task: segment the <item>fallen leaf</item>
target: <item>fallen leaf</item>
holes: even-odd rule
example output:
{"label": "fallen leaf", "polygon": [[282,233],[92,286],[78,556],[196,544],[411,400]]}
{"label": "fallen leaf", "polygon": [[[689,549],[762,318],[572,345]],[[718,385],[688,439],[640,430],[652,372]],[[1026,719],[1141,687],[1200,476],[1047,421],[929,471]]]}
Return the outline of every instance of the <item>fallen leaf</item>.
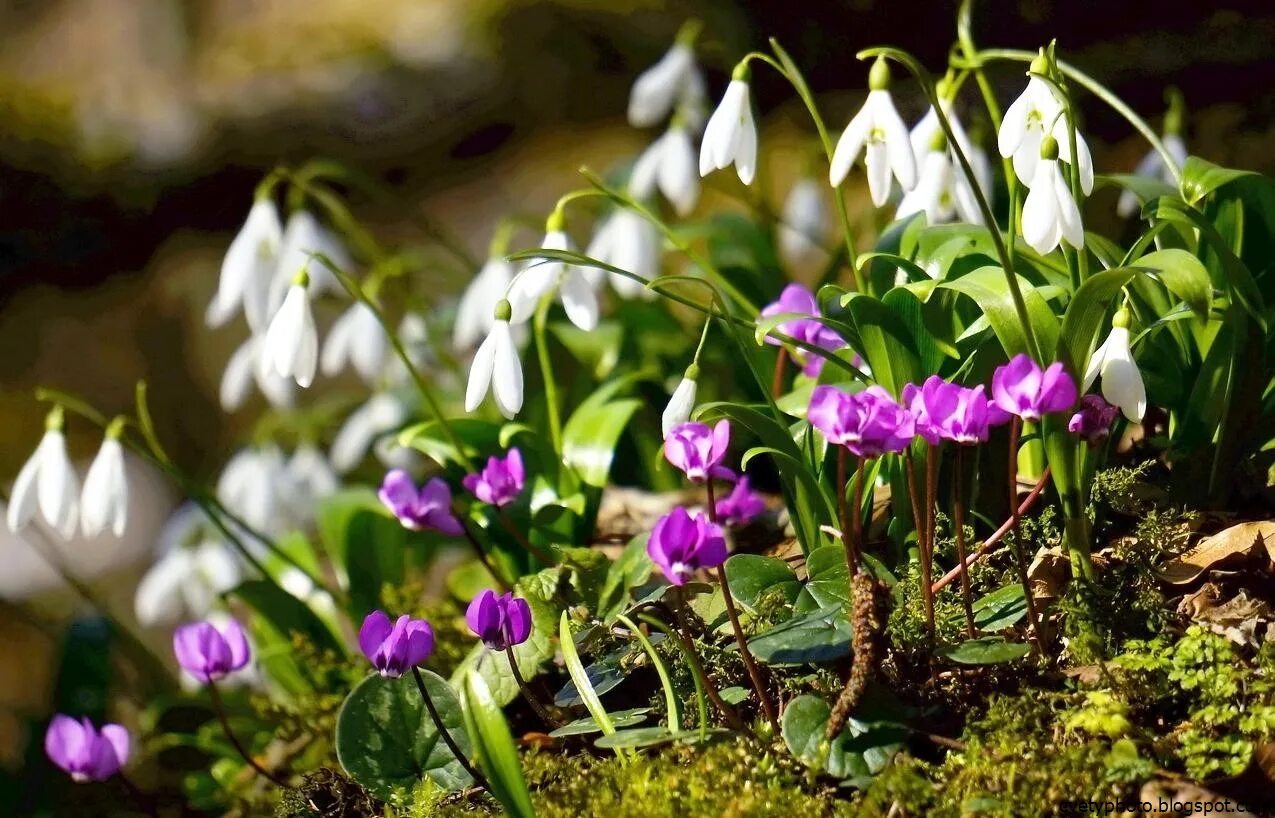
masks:
{"label": "fallen leaf", "polygon": [[1158,572],[1162,580],[1172,585],[1184,585],[1192,583],[1206,571],[1229,559],[1247,556],[1264,547],[1267,557],[1275,560],[1275,521],[1243,522],[1203,539],[1192,549],[1162,566]]}

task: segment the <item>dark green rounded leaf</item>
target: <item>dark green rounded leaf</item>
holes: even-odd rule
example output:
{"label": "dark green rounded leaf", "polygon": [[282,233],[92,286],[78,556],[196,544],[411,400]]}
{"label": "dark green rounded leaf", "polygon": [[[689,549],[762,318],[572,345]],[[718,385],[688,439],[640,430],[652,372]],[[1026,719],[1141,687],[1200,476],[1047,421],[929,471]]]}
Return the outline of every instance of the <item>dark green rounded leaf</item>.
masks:
{"label": "dark green rounded leaf", "polygon": [[749,647],[756,659],[768,664],[797,664],[827,662],[846,656],[851,652],[852,633],[845,607],[839,604],[812,613],[797,616],[749,640]]}
{"label": "dark green rounded leaf", "polygon": [[1027,655],[1030,651],[1030,645],[1023,643],[1009,642],[998,636],[989,636],[963,642],[957,645],[939,650],[939,655],[959,664],[976,665],[999,664],[1014,661]]}
{"label": "dark green rounded leaf", "polygon": [[852,718],[829,745],[824,738],[831,709],[829,704],[817,695],[805,694],[791,701],[784,712],[781,729],[783,738],[790,751],[805,764],[824,770],[834,777],[861,784],[884,768],[891,758],[901,749],[905,731],[900,725],[889,722],[864,722]]}

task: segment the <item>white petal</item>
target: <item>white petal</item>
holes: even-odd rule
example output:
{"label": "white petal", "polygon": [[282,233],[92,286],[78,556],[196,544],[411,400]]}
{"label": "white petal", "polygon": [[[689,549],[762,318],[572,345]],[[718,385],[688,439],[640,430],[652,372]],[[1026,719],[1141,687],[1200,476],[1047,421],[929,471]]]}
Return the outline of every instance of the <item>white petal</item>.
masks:
{"label": "white petal", "polygon": [[256,366],[256,339],[250,337],[234,352],[227,363],[220,383],[219,396],[221,406],[227,412],[233,412],[242,406],[247,397],[253,378],[254,367]]}
{"label": "white petal", "polygon": [[738,176],[741,182],[746,186],[751,184],[755,177],[757,158],[758,137],[750,106],[746,100],[742,111],[734,158]]}
{"label": "white petal", "polygon": [[909,190],[916,184],[917,164],[908,136],[908,132],[895,107],[888,91],[871,91],[869,96],[874,109],[877,126],[883,130],[891,168],[904,191]]}
{"label": "white petal", "polygon": [[1026,132],[1028,115],[1032,106],[1030,86],[1014,100],[1006,110],[1002,120],[997,139],[998,149],[1002,157],[1016,156],[1021,143]]}
{"label": "white petal", "polygon": [[656,186],[660,167],[663,163],[668,137],[667,133],[656,140],[643,151],[635,162],[629,176],[628,189],[631,196],[638,200],[645,200],[653,194]]}
{"label": "white petal", "polygon": [[480,270],[462,296],[458,305],[453,334],[453,345],[458,350],[466,350],[477,344],[490,328],[494,320],[493,311],[497,302],[504,297],[514,276],[513,264],[499,257],[489,259]]}
{"label": "white petal", "polygon": [[1059,175],[1054,161],[1041,160],[1038,164],[1036,174],[1024,203],[1021,219],[1022,235],[1027,244],[1043,255],[1049,253],[1057,246],[1060,229],[1058,223],[1058,198],[1053,190],[1055,178]]}
{"label": "white petal", "polygon": [[877,207],[882,207],[888,202],[891,190],[891,176],[888,155],[888,150],[885,144],[880,142],[869,142],[866,147],[865,165],[867,173],[867,180],[872,202]]}
{"label": "white petal", "polygon": [[669,114],[673,101],[681,90],[694,63],[693,53],[689,46],[678,42],[662,58],[639,76],[632,87],[628,108],[628,122],[635,127],[650,127]]}
{"label": "white petal", "polygon": [[1080,249],[1084,244],[1084,231],[1078,206],[1073,198],[1070,190],[1059,170],[1055,170],[1056,176],[1054,184],[1054,190],[1058,204],[1057,210],[1059,227],[1063,238],[1074,248]]}
{"label": "white petal", "polygon": [[134,599],[134,610],[140,624],[149,627],[177,622],[182,616],[182,585],[191,580],[191,558],[188,549],[180,548],[163,557],[150,568],[138,584]]}
{"label": "white petal", "polygon": [[741,103],[747,101],[747,84],[737,80],[732,80],[723,95],[721,102],[708,120],[701,144],[699,167],[700,176],[704,176],[713,170],[726,167],[733,159],[733,149],[737,139],[741,108]]}
{"label": "white petal", "polygon": [[697,393],[697,382],[684,376],[674,391],[662,414],[662,435],[666,438],[672,428],[688,421],[695,404]]}
{"label": "white petal", "polygon": [[596,296],[588,280],[578,268],[571,267],[562,280],[560,291],[562,303],[569,319],[574,325],[583,330],[590,331],[597,327],[599,309]]}
{"label": "white petal", "polygon": [[40,444],[40,461],[37,477],[37,493],[40,511],[46,522],[65,539],[70,539],[74,534],[78,521],[79,482],[66,450],[65,439],[61,431],[48,430]]}
{"label": "white petal", "polygon": [[493,397],[499,409],[506,418],[512,419],[522,407],[524,396],[523,375],[517,349],[513,341],[509,326],[506,322],[498,322],[492,331],[495,339],[492,384]]}
{"label": "white petal", "polygon": [[684,128],[674,127],[664,136],[665,143],[658,171],[658,183],[661,191],[670,202],[679,216],[687,216],[693,209],[698,199],[700,188],[699,178],[696,173],[694,151],[690,136]]}
{"label": "white petal", "polygon": [[925,158],[931,150],[931,145],[935,135],[941,130],[935,110],[932,106],[912,129],[909,135],[909,139],[917,165],[923,164]]}
{"label": "white petal", "polygon": [[1103,365],[1105,361],[1110,340],[1110,336],[1094,352],[1090,357],[1083,377],[1080,392],[1084,392],[1088,391],[1101,372]]}
{"label": "white petal", "polygon": [[201,584],[206,585],[216,596],[233,589],[239,584],[242,574],[239,559],[229,546],[219,541],[208,540],[195,547],[193,555],[193,564],[194,570]]}
{"label": "white petal", "polygon": [[37,511],[38,502],[36,485],[40,461],[40,448],[38,447],[23,465],[13,485],[6,513],[8,527],[12,532],[16,533],[28,524]]}
{"label": "white petal", "polygon": [[1111,356],[1106,361],[1102,371],[1102,389],[1104,397],[1111,403],[1119,407],[1127,419],[1136,423],[1140,423],[1146,411],[1146,397],[1144,383],[1135,362],[1131,358]]}
{"label": "white petal", "polygon": [[123,452],[119,440],[106,437],[89,468],[84,483],[80,501],[80,517],[81,529],[86,537],[95,537],[109,525],[117,538],[122,535],[126,520],[128,493]]}
{"label": "white petal", "polygon": [[401,403],[389,393],[376,393],[364,404],[349,415],[333,439],[329,454],[333,468],[340,474],[348,473],[361,462],[376,436],[399,426],[405,418],[405,412]]}
{"label": "white petal", "polygon": [[324,375],[331,377],[336,375],[343,369],[350,357],[356,331],[355,310],[362,302],[358,302],[335,320],[328,332],[323,344],[320,362],[320,369]]}
{"label": "white petal", "polygon": [[259,286],[261,278],[269,278],[276,262],[282,231],[277,210],[270,199],[259,199],[253,204],[243,226],[233,239],[221,266],[218,290],[209,306],[206,319],[209,326],[219,326],[231,318],[238,307],[244,303],[245,295],[250,288]]}
{"label": "white petal", "polygon": [[478,348],[472,362],[466,391],[465,408],[467,412],[474,412],[482,402],[491,383],[494,368],[497,343],[497,334],[501,327],[508,327],[507,322],[497,321],[487,337]]}
{"label": "white petal", "polygon": [[[1188,149],[1180,135],[1176,134],[1165,134],[1162,140],[1164,146],[1166,150],[1179,166],[1183,165],[1186,161],[1188,157]],[[1167,168],[1162,168],[1166,181],[1172,181],[1172,175]]]}
{"label": "white petal", "polygon": [[842,183],[858,156],[867,138],[872,123],[870,112],[866,104],[849,122],[838,140],[830,165],[830,183],[835,187]]}

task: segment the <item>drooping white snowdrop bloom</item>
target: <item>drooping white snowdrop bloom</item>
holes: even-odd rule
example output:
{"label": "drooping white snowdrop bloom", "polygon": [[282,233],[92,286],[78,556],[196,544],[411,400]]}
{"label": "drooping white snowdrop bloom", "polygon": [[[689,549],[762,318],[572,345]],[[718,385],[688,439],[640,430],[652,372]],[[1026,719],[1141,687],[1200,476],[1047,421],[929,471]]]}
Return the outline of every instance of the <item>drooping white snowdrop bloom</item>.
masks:
{"label": "drooping white snowdrop bloom", "polygon": [[309,288],[311,281],[305,269],[298,273],[283,302],[271,320],[264,338],[264,345],[261,352],[270,368],[280,376],[293,379],[301,388],[308,388],[313,380],[317,364],[318,337],[310,302]]}
{"label": "drooping white snowdrop bloom", "polygon": [[1111,331],[1106,339],[1091,357],[1083,379],[1082,392],[1088,390],[1099,376],[1102,380],[1102,394],[1108,402],[1120,408],[1127,419],[1135,423],[1141,422],[1146,410],[1146,394],[1143,379],[1131,352],[1129,327],[1130,315],[1123,307],[1113,318]]}
{"label": "drooping white snowdrop bloom", "polygon": [[338,474],[346,474],[360,464],[377,438],[396,429],[407,420],[407,410],[402,401],[390,392],[379,392],[371,396],[363,405],[351,412],[333,439],[329,453],[331,465]]}
{"label": "drooping white snowdrop bloom", "polygon": [[136,590],[134,600],[135,612],[140,623],[147,627],[176,623],[184,619],[203,619],[216,607],[221,595],[237,586],[243,577],[240,558],[228,543],[218,538],[205,513],[194,502],[187,502],[174,511],[159,533],[155,549],[159,558],[143,577]]}
{"label": "drooping white snowdrop bloom", "polygon": [[81,530],[86,537],[93,537],[108,529],[118,538],[122,536],[126,527],[129,495],[123,448],[119,439],[123,423],[117,419],[108,428],[98,453],[87,471],[80,500],[80,516]]}
{"label": "drooping white snowdrop bloom", "polygon": [[290,215],[284,227],[280,245],[279,260],[269,287],[266,316],[273,315],[285,297],[289,286],[303,269],[311,276],[313,295],[345,292],[332,270],[321,261],[313,259],[313,254],[322,254],[343,270],[351,270],[352,260],[344,245],[337,236],[323,226],[313,214],[304,209],[298,209]]}
{"label": "drooping white snowdrop bloom", "polygon": [[1084,234],[1079,209],[1058,165],[1058,144],[1051,136],[1041,142],[1041,155],[1034,167],[1035,174],[1023,206],[1021,221],[1023,239],[1032,248],[1043,255],[1053,251],[1062,241],[1079,250],[1084,244]]}
{"label": "drooping white snowdrop bloom", "polygon": [[293,507],[298,491],[286,466],[286,460],[278,447],[272,445],[259,448],[245,448],[236,453],[225,465],[216,485],[216,496],[228,509],[253,528],[271,535],[283,534],[293,522],[289,512]]}
{"label": "drooping white snowdrop bloom", "polygon": [[[418,371],[429,366],[433,360],[433,340],[430,335],[428,325],[420,314],[413,312],[406,312],[400,321],[397,330],[398,338],[409,360]],[[412,379],[411,374],[397,354],[388,356],[384,369],[386,382],[392,386],[403,385]],[[441,382],[454,380],[451,373],[439,370],[434,373],[435,379]]]}
{"label": "drooping white snowdrop bloom", "polygon": [[669,129],[642,153],[634,165],[629,182],[629,190],[635,199],[642,200],[649,198],[657,188],[672,205],[679,216],[685,217],[695,208],[700,192],[700,183],[696,168],[695,153],[690,134],[682,121],[674,120]]}
{"label": "drooping white snowdrop bloom", "polygon": [[38,512],[45,522],[64,540],[74,536],[78,524],[79,482],[74,468],[68,456],[64,434],[64,414],[61,406],[55,406],[46,417],[46,430],[35,451],[22,467],[13,485],[6,516],[10,530],[16,533],[26,526]]}
{"label": "drooping white snowdrop bloom", "polygon": [[[531,318],[542,298],[556,288],[568,319],[581,330],[590,331],[596,328],[599,310],[595,288],[600,281],[600,272],[593,268],[586,269],[554,259],[531,260],[514,279],[509,288],[506,297],[511,308],[510,322],[521,324]],[[555,210],[547,220],[546,235],[541,247],[545,249],[569,251],[575,249],[565,230],[565,220],[560,210]]]}
{"label": "drooping white snowdrop bloom", "polygon": [[293,512],[295,518],[305,520],[313,516],[316,502],[333,494],[340,488],[340,482],[328,459],[320,449],[311,442],[303,442],[296,448],[287,462],[287,471],[292,483],[296,488],[296,506]]}
{"label": "drooping white snowdrop bloom", "polygon": [[919,212],[924,212],[928,224],[933,225],[949,221],[956,215],[966,222],[977,223],[980,215],[973,191],[966,178],[955,165],[942,132],[938,131],[933,136],[930,151],[924,156],[916,186],[903,197],[896,212],[896,219],[902,219]]}
{"label": "drooping white snowdrop bloom", "polygon": [[488,333],[494,321],[492,311],[495,304],[504,297],[515,275],[515,269],[512,263],[499,256],[493,256],[486,261],[465,290],[459,302],[453,330],[453,346],[458,351],[471,349]]}
{"label": "drooping white snowdrop bloom", "polygon": [[701,177],[734,164],[739,180],[746,185],[751,185],[756,171],[758,140],[750,99],[749,70],[746,63],[740,63],[736,68],[720,103],[707,122],[701,144],[699,159],[699,173]]}
{"label": "drooping white snowdrop bloom", "polygon": [[219,396],[221,407],[228,412],[236,411],[246,400],[253,383],[272,406],[279,408],[292,406],[295,390],[295,381],[279,375],[261,354],[263,339],[262,335],[252,335],[234,352],[227,363],[220,383]]}
{"label": "drooping white snowdrop bloom", "polygon": [[472,362],[466,393],[465,406],[467,412],[472,412],[481,404],[489,389],[499,410],[507,418],[512,419],[522,407],[524,396],[523,375],[517,347],[512,336],[509,324],[511,305],[505,300],[496,305],[494,324],[488,336],[479,347]]}
{"label": "drooping white snowdrop bloom", "polygon": [[668,116],[676,104],[683,110],[692,111],[702,103],[704,81],[695,60],[691,38],[680,39],[656,63],[639,75],[631,90],[627,114],[629,123],[635,127],[651,127]]}
{"label": "drooping white snowdrop bloom", "polygon": [[[986,152],[978,143],[971,139],[952,107],[952,102],[943,96],[943,84],[940,82],[940,100],[943,112],[951,127],[955,143],[969,160],[980,190],[986,195],[992,190],[993,179],[991,165]],[[931,107],[912,129],[909,136],[919,172],[932,146],[940,134],[945,137],[935,109]],[[962,175],[962,169],[953,154],[950,164],[954,173]]]}
{"label": "drooping white snowdrop bloom", "polygon": [[[1041,156],[1041,142],[1048,136],[1052,136],[1060,147],[1059,155],[1062,161],[1075,164],[1078,169],[1082,192],[1087,196],[1092,192],[1094,181],[1092,157],[1086,142],[1078,132],[1075,157],[1071,148],[1069,123],[1062,104],[1053,88],[1039,77],[1031,76],[1024,91],[1007,109],[998,132],[998,148],[1002,157],[1012,157],[1015,174],[1022,183],[1030,187],[1037,177],[1036,166]],[[1030,73],[1044,75],[1048,70],[1048,61],[1042,52],[1031,64]]]}
{"label": "drooping white snowdrop bloom", "polygon": [[339,373],[348,363],[366,383],[373,383],[383,370],[388,350],[388,342],[374,310],[362,301],[356,301],[333,323],[324,342],[320,362],[320,368],[324,375],[333,376]]}
{"label": "drooping white snowdrop bloom", "polygon": [[251,327],[263,326],[267,293],[277,265],[282,237],[282,228],[276,205],[267,195],[256,199],[243,225],[232,241],[222,262],[217,292],[209,305],[206,315],[206,323],[211,327],[221,326],[231,319],[238,310],[243,309]]}
{"label": "drooping white snowdrop bloom", "polygon": [[[643,216],[627,208],[619,207],[604,217],[586,251],[586,255],[626,271],[634,273],[649,281],[659,274],[661,241],[658,229]],[[654,298],[655,294],[636,280],[611,272],[607,278],[617,293],[624,298]]]}
{"label": "drooping white snowdrop bloom", "polygon": [[666,437],[673,428],[688,421],[696,403],[697,391],[697,381],[699,369],[697,364],[693,363],[686,370],[682,379],[673,392],[662,414],[661,420],[662,436]]}
{"label": "drooping white snowdrop bloom", "polygon": [[824,244],[829,228],[829,218],[823,189],[813,178],[804,177],[795,183],[785,200],[777,236],[779,255],[789,270],[802,271],[828,260],[828,252]]}
{"label": "drooping white snowdrop bloom", "polygon": [[[1139,163],[1134,171],[1135,176],[1158,180],[1170,185],[1176,185],[1176,179],[1157,150],[1151,149]],[[1162,144],[1180,168],[1186,162],[1188,151],[1182,138],[1178,133],[1166,132],[1162,137]],[[1139,207],[1139,198],[1132,190],[1126,189],[1121,192],[1117,205],[1117,214],[1125,218],[1135,214]]]}
{"label": "drooping white snowdrop bloom", "polygon": [[830,166],[830,182],[835,188],[842,183],[861,152],[865,154],[865,165],[869,190],[874,206],[881,207],[888,201],[892,187],[891,176],[897,180],[904,191],[912,189],[916,182],[916,163],[907,129],[895,107],[888,89],[890,78],[888,64],[880,56],[870,70],[868,95],[862,108],[849,122],[837,143]]}

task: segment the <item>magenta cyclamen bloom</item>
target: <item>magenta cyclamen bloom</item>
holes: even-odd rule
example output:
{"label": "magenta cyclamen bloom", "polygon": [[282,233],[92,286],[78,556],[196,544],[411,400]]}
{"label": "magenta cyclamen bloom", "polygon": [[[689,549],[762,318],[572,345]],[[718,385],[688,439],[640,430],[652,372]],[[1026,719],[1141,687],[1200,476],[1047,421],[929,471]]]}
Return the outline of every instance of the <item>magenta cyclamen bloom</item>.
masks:
{"label": "magenta cyclamen bloom", "polygon": [[942,439],[938,429],[932,422],[925,404],[922,387],[910,383],[905,385],[902,391],[902,403],[912,414],[915,424],[915,432],[931,445],[938,445]]}
{"label": "magenta cyclamen bloom", "polygon": [[[763,318],[785,314],[797,314],[813,316],[807,319],[793,319],[777,326],[775,331],[832,352],[847,346],[839,334],[815,319],[821,315],[816,298],[812,292],[802,285],[794,283],[786,286],[778,299],[765,307],[759,315]],[[793,358],[803,365],[803,373],[814,378],[818,376],[825,362],[824,358],[801,348],[794,348],[792,352]],[[782,345],[782,341],[768,334],[764,339],[767,344]]]}
{"label": "magenta cyclamen bloom", "polygon": [[106,780],[113,776],[127,763],[131,750],[130,735],[125,728],[117,724],[105,724],[97,731],[87,717],[79,720],[58,713],[50,722],[45,737],[45,751],[51,761],[78,782]]}
{"label": "magenta cyclamen bloom", "polygon": [[920,391],[929,426],[940,438],[967,445],[987,441],[991,425],[1004,421],[1002,414],[992,411],[982,385],[972,388],[968,388],[948,382],[936,375],[927,379]]}
{"label": "magenta cyclamen bloom", "polygon": [[898,404],[882,387],[874,385],[854,395],[832,386],[820,386],[813,391],[807,414],[809,422],[823,433],[830,443],[846,446],[853,454],[863,457],[877,457],[886,453],[898,453],[907,448],[916,434],[916,421],[911,412]]}
{"label": "magenta cyclamen bloom", "polygon": [[481,501],[498,506],[504,506],[514,501],[525,487],[525,471],[520,451],[516,448],[511,448],[505,458],[489,457],[485,466],[480,472],[467,475],[462,480],[464,487]]}
{"label": "magenta cyclamen bloom", "polygon": [[765,503],[758,494],[752,491],[747,476],[741,476],[730,493],[726,496],[716,500],[715,509],[716,518],[729,525],[742,525],[751,521],[766,510]]}
{"label": "magenta cyclamen bloom", "polygon": [[532,624],[530,607],[527,601],[510,593],[500,595],[488,588],[473,599],[467,608],[466,621],[471,631],[490,649],[499,651],[523,643],[529,638]]}
{"label": "magenta cyclamen bloom", "polygon": [[664,453],[667,460],[673,465],[684,472],[692,482],[701,483],[712,477],[724,477],[732,474],[721,466],[729,445],[730,437],[730,422],[724,419],[711,428],[703,423],[690,422],[679,424],[671,429],[664,442]]}
{"label": "magenta cyclamen bloom", "polygon": [[249,661],[250,653],[246,635],[238,622],[232,619],[220,630],[210,622],[195,622],[178,627],[173,634],[173,649],[179,665],[202,683],[215,681],[243,668]]}
{"label": "magenta cyclamen bloom", "polygon": [[1102,396],[1095,394],[1087,394],[1082,397],[1079,409],[1071,418],[1068,425],[1069,431],[1083,438],[1091,445],[1095,445],[1108,436],[1112,425],[1120,410],[1117,406],[1109,404]]}
{"label": "magenta cyclamen bloom", "polygon": [[462,533],[461,524],[451,511],[451,492],[446,482],[439,478],[431,478],[419,491],[410,475],[405,470],[393,469],[386,474],[378,493],[379,499],[406,528],[413,530],[434,529],[448,535],[456,536]]}
{"label": "magenta cyclamen bloom", "polygon": [[434,648],[435,639],[432,628],[427,621],[414,619],[404,613],[393,623],[384,612],[377,610],[368,615],[361,626],[358,636],[360,650],[382,677],[397,678],[427,660]]}
{"label": "magenta cyclamen bloom", "polygon": [[678,507],[658,520],[648,539],[647,554],[660,569],[670,583],[681,586],[695,570],[720,566],[726,559],[728,555],[723,530],[702,514],[691,515],[683,507]]}
{"label": "magenta cyclamen bloom", "polygon": [[992,399],[997,408],[1011,415],[1015,415],[1026,421],[1037,421],[1046,414],[1064,411],[1074,406],[1077,400],[1077,388],[1074,380],[1065,370],[1061,362],[1052,363],[1044,370],[1027,355],[1021,353],[994,372],[992,382]]}

